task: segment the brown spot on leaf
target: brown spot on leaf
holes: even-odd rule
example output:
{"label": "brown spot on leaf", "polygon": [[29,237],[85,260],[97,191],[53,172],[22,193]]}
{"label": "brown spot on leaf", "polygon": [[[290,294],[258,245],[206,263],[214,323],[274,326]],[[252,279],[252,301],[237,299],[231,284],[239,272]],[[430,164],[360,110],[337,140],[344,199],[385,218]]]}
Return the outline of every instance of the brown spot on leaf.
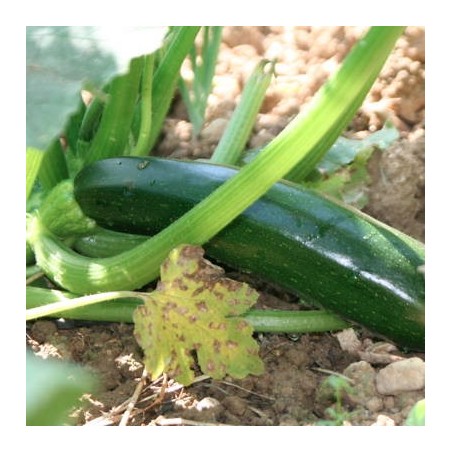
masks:
{"label": "brown spot on leaf", "polygon": [[195,297],[196,297],[202,293],[207,288],[203,286],[201,286],[197,288],[197,289],[192,292],[192,296]]}
{"label": "brown spot on leaf", "polygon": [[239,345],[236,341],[228,340],[226,343],[227,348],[231,350],[236,349],[237,349]]}
{"label": "brown spot on leaf", "polygon": [[204,254],[204,250],[201,247],[192,245],[181,245],[178,249],[180,250],[180,254],[181,256],[189,259],[198,258],[202,258]]}
{"label": "brown spot on leaf", "polygon": [[216,322],[211,321],[208,325],[209,329],[220,330],[224,331],[225,330],[227,329],[227,325],[225,323],[221,322]]}
{"label": "brown spot on leaf", "polygon": [[210,373],[214,372],[216,367],[215,366],[214,362],[212,360],[208,360],[207,364],[206,365],[206,369],[208,373]]}
{"label": "brown spot on leaf", "polygon": [[208,308],[206,303],[203,301],[202,301],[195,304],[196,308],[201,312],[208,312]]}
{"label": "brown spot on leaf", "polygon": [[189,309],[187,307],[182,306],[178,307],[177,312],[177,313],[183,316],[185,316],[189,311]]}
{"label": "brown spot on leaf", "polygon": [[219,340],[215,339],[213,343],[213,348],[215,353],[219,354],[221,351],[221,342]]}
{"label": "brown spot on leaf", "polygon": [[173,280],[173,284],[174,288],[182,291],[186,291],[188,288],[188,287],[184,282],[183,278],[176,278]]}
{"label": "brown spot on leaf", "polygon": [[237,322],[237,329],[241,331],[249,327],[249,324],[244,320],[239,320],[241,321]]}

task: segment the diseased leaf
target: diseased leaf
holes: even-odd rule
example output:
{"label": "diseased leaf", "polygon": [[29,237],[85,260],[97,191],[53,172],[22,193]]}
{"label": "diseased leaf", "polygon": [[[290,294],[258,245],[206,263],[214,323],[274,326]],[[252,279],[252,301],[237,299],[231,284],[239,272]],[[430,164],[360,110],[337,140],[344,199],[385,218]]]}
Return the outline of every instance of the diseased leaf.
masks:
{"label": "diseased leaf", "polygon": [[203,258],[204,251],[200,246],[182,245],[173,250],[161,267],[161,279],[155,291],[149,294],[143,306],[138,307],[134,313],[135,335],[145,354],[145,364],[154,379],[165,372],[182,384],[189,385],[194,381],[193,367],[195,363],[193,352],[196,353],[198,364],[203,372],[215,379],[221,379],[227,374],[237,378],[243,378],[249,374],[259,375],[264,371],[263,364],[258,355],[259,347],[252,337],[253,329],[244,319],[236,317],[249,310],[257,300],[259,294],[247,285],[224,277],[224,271]]}

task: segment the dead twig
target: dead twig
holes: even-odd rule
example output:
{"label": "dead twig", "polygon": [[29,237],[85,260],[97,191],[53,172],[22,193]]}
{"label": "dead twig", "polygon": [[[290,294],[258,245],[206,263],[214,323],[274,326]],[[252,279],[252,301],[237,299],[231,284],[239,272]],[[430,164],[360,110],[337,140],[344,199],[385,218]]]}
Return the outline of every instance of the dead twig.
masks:
{"label": "dead twig", "polygon": [[227,424],[217,423],[197,422],[199,421],[190,420],[182,418],[165,418],[162,416],[160,416],[152,422],[151,425],[164,426],[227,426]]}
{"label": "dead twig", "polygon": [[119,421],[119,426],[126,426],[130,417],[131,413],[135,406],[142,391],[148,375],[146,369],[144,369],[141,377],[129,402],[125,411],[122,416],[120,423]]}

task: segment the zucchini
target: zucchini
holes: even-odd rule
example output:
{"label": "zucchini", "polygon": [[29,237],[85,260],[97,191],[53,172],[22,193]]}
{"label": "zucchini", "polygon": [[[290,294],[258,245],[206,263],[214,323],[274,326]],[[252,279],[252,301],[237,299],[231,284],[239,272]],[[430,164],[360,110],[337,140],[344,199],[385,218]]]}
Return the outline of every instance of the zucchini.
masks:
{"label": "zucchini", "polygon": [[[425,288],[424,273],[418,269],[424,265],[424,244],[358,211],[298,185],[283,181],[274,185],[265,195],[208,242],[204,246],[207,256],[224,265],[254,274],[299,296],[305,301],[334,313],[404,347],[419,350],[424,349],[424,308]],[[83,212],[101,226],[113,230],[147,235],[156,233],[177,219],[233,175],[237,169],[200,162],[173,160],[154,158],[121,157],[98,161],[84,168],[76,177],[74,183],[74,195]]]}

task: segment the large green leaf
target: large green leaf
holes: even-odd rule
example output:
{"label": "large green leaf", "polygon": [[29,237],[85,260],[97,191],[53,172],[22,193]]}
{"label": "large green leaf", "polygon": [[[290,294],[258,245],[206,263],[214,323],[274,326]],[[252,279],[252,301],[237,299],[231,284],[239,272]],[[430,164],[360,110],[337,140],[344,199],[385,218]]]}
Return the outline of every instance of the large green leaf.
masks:
{"label": "large green leaf", "polygon": [[79,404],[79,398],[86,392],[92,391],[96,386],[95,378],[85,370],[73,364],[65,363],[52,360],[44,360],[37,357],[31,352],[27,352],[26,373],[26,425],[31,426],[45,426],[70,424],[69,411]]}
{"label": "large green leaf", "polygon": [[63,27],[33,26],[27,28],[27,62],[27,146],[45,150],[63,128],[70,114],[74,112],[79,103],[80,91],[83,86],[100,87],[116,74],[126,72],[131,58],[151,53],[161,46],[167,27]]}

